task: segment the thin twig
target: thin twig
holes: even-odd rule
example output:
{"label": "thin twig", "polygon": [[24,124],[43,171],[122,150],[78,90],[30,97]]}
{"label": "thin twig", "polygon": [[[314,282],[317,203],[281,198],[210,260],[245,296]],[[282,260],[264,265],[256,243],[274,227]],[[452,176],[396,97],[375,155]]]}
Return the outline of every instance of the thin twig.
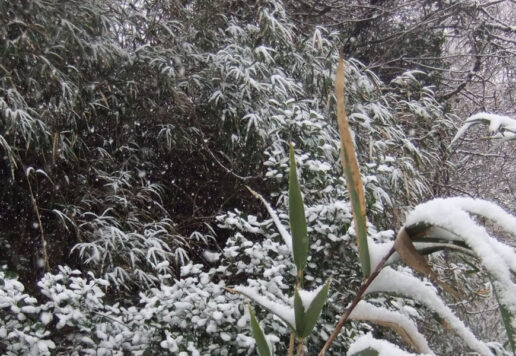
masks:
{"label": "thin twig", "polygon": [[389,252],[384,256],[377,266],[373,272],[368,278],[361,286],[357,294],[351,304],[347,309],[340,319],[331,335],[321,350],[318,355],[323,356],[329,348],[340,332],[344,324],[347,320],[354,309],[362,298],[364,294],[369,286],[378,275],[383,268],[386,262],[389,258],[395,251],[394,245]]}
{"label": "thin twig", "polygon": [[52,150],[52,162],[55,167],[56,164],[56,158],[58,149],[60,133],[59,131],[56,131],[54,134]]}
{"label": "thin twig", "polygon": [[41,218],[38,207],[37,202],[33,193],[32,187],[30,183],[28,170],[25,170],[25,174],[31,198],[31,200],[38,222],[42,247],[42,251],[43,255],[45,271],[48,272],[50,271],[48,254],[47,251],[47,243],[45,237]]}
{"label": "thin twig", "polygon": [[223,289],[232,294],[237,294],[239,293],[235,290],[229,287],[227,287],[223,286]]}

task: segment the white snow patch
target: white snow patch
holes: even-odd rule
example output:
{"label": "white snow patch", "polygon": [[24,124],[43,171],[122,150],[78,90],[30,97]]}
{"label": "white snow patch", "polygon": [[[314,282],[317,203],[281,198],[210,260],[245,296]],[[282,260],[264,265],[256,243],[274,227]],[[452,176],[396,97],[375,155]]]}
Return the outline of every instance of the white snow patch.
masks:
{"label": "white snow patch", "polygon": [[421,223],[425,223],[443,228],[461,237],[466,244],[471,248],[480,259],[483,265],[494,279],[494,285],[498,292],[501,303],[508,308],[511,315],[516,315],[516,286],[512,280],[511,270],[516,271],[516,254],[512,248],[503,244],[490,236],[484,227],[478,225],[467,212],[483,215],[499,223],[506,229],[511,230],[514,226],[514,219],[500,209],[493,209],[494,204],[479,200],[466,198],[451,198],[449,199],[435,199],[418,206],[407,216],[406,225],[413,225]]}
{"label": "white snow patch", "polygon": [[298,290],[299,295],[302,301],[303,307],[305,311],[306,312],[309,308],[315,298],[325,285],[322,285],[317,288],[311,291],[303,290],[302,289]]}
{"label": "white snow patch", "polygon": [[24,313],[29,314],[33,314],[38,313],[40,308],[34,306],[29,305],[21,307],[21,312]]}
{"label": "white snow patch", "polygon": [[252,288],[243,286],[235,286],[234,290],[248,297],[254,301],[270,311],[279,317],[283,320],[293,328],[295,328],[295,313],[293,307],[284,304],[272,301],[264,296],[260,295],[258,291]]}
{"label": "white snow patch", "polygon": [[50,353],[49,349],[53,349],[56,347],[55,343],[51,340],[38,340],[36,344],[37,345],[34,345],[31,351],[35,351],[34,352],[30,352],[35,355],[50,354]]}
{"label": "white snow patch", "polygon": [[461,137],[462,137],[469,127],[479,123],[489,124],[489,130],[491,133],[503,131],[501,136],[509,136],[513,137],[516,133],[516,119],[511,118],[507,116],[481,112],[473,115],[466,120],[463,126],[459,129],[457,133],[451,142],[451,145]]}
{"label": "white snow patch", "polygon": [[222,319],[224,315],[219,311],[214,311],[212,315],[213,319],[218,321]]}
{"label": "white snow patch", "polygon": [[493,356],[486,344],[478,340],[468,327],[458,318],[454,314],[452,310],[448,307],[438,295],[436,289],[432,285],[426,284],[412,275],[395,270],[390,267],[385,267],[367,289],[365,293],[382,292],[398,293],[402,295],[419,301],[426,305],[429,309],[434,311],[447,322],[450,327],[461,337],[470,348],[485,356]]}
{"label": "white snow patch", "polygon": [[221,339],[225,342],[227,342],[231,340],[231,335],[227,333],[224,332],[220,333],[220,335]]}
{"label": "white snow patch", "polygon": [[203,253],[203,257],[210,263],[214,263],[218,261],[220,257],[221,254],[219,253],[213,252],[206,250]]}
{"label": "white snow patch", "polygon": [[201,272],[202,272],[203,265],[199,264],[195,264],[189,263],[189,264],[182,266],[181,265],[180,271],[181,277],[185,277],[189,275],[195,275],[200,273]]}
{"label": "white snow patch", "polygon": [[[376,243],[372,238],[368,237],[368,243],[370,258],[371,271],[374,271],[380,262],[389,252],[393,246],[394,242],[395,241],[391,241],[383,243]],[[386,261],[386,265],[393,262],[396,258],[394,254],[389,257],[390,258]]]}
{"label": "white snow patch", "polygon": [[355,340],[350,346],[346,355],[350,356],[367,349],[373,349],[377,351],[379,356],[418,356],[418,355],[404,351],[397,346],[387,341],[375,339],[370,333],[362,336]]}

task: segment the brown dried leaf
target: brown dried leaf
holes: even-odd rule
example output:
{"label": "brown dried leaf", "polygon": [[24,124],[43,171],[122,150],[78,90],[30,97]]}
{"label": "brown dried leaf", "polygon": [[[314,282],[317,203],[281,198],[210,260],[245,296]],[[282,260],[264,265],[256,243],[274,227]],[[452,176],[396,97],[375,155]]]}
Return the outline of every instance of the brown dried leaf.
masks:
{"label": "brown dried leaf", "polygon": [[366,209],[365,198],[363,184],[351,134],[351,130],[348,123],[345,104],[345,82],[344,61],[341,55],[339,60],[335,82],[335,88],[337,100],[337,114],[340,138],[341,140],[341,157],[343,168],[352,205],[358,247],[360,260],[364,277],[370,276],[370,260],[367,242]]}
{"label": "brown dried leaf", "polygon": [[406,264],[416,271],[426,276],[445,289],[449,293],[459,300],[460,297],[460,293],[450,285],[440,280],[435,272],[433,271],[424,258],[417,250],[414,245],[405,228],[401,228],[395,241],[394,246],[395,249],[398,253],[405,264]]}

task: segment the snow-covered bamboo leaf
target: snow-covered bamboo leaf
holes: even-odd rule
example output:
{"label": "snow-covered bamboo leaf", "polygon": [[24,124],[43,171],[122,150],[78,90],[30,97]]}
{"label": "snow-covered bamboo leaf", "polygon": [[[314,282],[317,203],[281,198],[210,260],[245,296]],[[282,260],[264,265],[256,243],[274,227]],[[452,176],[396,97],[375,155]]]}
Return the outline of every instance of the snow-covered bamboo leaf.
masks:
{"label": "snow-covered bamboo leaf", "polygon": [[502,139],[509,140],[516,140],[516,119],[511,118],[506,116],[488,113],[478,113],[473,115],[466,120],[464,124],[458,131],[452,141],[450,145],[453,145],[457,140],[461,138],[470,127],[479,124],[487,124],[489,127],[489,132],[493,134],[498,133]]}
{"label": "snow-covered bamboo leaf", "polygon": [[417,300],[424,304],[427,308],[435,312],[455,331],[458,336],[462,338],[467,346],[476,351],[483,356],[492,356],[492,353],[486,344],[478,339],[471,331],[452,311],[439,296],[434,288],[426,284],[412,275],[395,270],[390,267],[385,267],[371,284],[366,291],[367,294],[375,292],[382,292],[393,293]]}
{"label": "snow-covered bamboo leaf", "polygon": [[395,311],[373,305],[365,301],[360,301],[350,315],[350,319],[371,322],[376,324],[394,329],[403,339],[408,344],[416,351],[420,353],[433,354],[424,336],[420,334],[414,322],[404,315]]}
{"label": "snow-covered bamboo leaf", "polygon": [[273,354],[267,341],[265,335],[256,318],[252,308],[249,304],[248,307],[249,310],[251,327],[253,336],[256,342],[256,346],[259,356],[272,356]]}
{"label": "snow-covered bamboo leaf", "polygon": [[477,224],[470,214],[485,217],[499,224],[507,233],[516,234],[516,218],[505,212],[494,204],[480,200],[467,198],[451,198],[447,199],[436,199],[418,206],[407,216],[406,230],[413,232],[420,243],[429,238],[427,232],[430,228],[438,232],[437,239],[448,244],[461,244],[472,251],[478,258],[487,271],[492,281],[493,288],[496,292],[502,315],[508,336],[513,338],[508,342],[514,346],[514,326],[516,322],[516,301],[509,296],[516,295],[516,284],[512,281],[516,270],[516,253],[513,248],[491,237],[485,228]]}
{"label": "snow-covered bamboo leaf", "polygon": [[341,158],[348,189],[351,201],[357,237],[357,243],[359,251],[360,262],[362,267],[363,277],[369,276],[371,271],[370,260],[367,241],[366,212],[366,208],[364,190],[359,167],[356,155],[346,112],[344,91],[345,85],[344,62],[341,57],[339,61],[335,83],[335,88],[337,100],[337,114],[340,138],[341,140]]}
{"label": "snow-covered bamboo leaf", "polygon": [[291,306],[281,303],[273,301],[266,297],[261,295],[254,289],[249,287],[241,286],[237,286],[232,289],[236,292],[246,296],[264,308],[268,310],[277,316],[281,319],[293,330],[295,330],[295,317],[294,310]]}
{"label": "snow-covered bamboo leaf", "polygon": [[309,250],[309,241],[307,233],[307,228],[305,212],[303,200],[297,174],[294,150],[292,143],[291,142],[289,151],[290,161],[289,188],[289,218],[292,237],[292,242],[294,261],[299,272],[305,268]]}
{"label": "snow-covered bamboo leaf", "polygon": [[405,351],[401,349],[397,346],[385,340],[376,339],[370,334],[366,334],[356,339],[350,346],[346,355],[349,356],[416,356],[416,354],[410,353]]}
{"label": "snow-covered bamboo leaf", "polygon": [[463,197],[454,197],[446,199],[455,206],[471,214],[486,218],[496,224],[506,232],[516,237],[516,217],[510,214],[497,205],[486,200]]}

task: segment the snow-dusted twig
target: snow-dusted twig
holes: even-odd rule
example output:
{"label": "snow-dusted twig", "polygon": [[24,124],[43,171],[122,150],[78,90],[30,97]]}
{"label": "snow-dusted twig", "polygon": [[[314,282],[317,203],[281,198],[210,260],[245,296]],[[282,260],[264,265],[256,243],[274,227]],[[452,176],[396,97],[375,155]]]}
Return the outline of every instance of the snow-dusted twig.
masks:
{"label": "snow-dusted twig", "polygon": [[29,177],[30,177],[30,173],[34,170],[32,167],[28,167],[25,171],[26,180],[28,185],[30,196],[34,211],[36,215],[38,225],[40,232],[41,243],[42,247],[41,249],[43,257],[43,266],[46,272],[50,270],[48,254],[47,249],[47,244],[44,231],[40,213],[36,198],[35,198],[32,187]]}
{"label": "snow-dusted twig", "polygon": [[481,112],[483,113],[478,113],[471,116],[465,121],[464,125],[460,128],[451,142],[450,146],[452,146],[457,140],[461,138],[470,127],[479,124],[485,124],[489,125],[489,132],[492,134],[498,134],[498,136],[492,136],[494,137],[498,137],[504,140],[512,140],[516,139],[516,120],[507,116]]}

